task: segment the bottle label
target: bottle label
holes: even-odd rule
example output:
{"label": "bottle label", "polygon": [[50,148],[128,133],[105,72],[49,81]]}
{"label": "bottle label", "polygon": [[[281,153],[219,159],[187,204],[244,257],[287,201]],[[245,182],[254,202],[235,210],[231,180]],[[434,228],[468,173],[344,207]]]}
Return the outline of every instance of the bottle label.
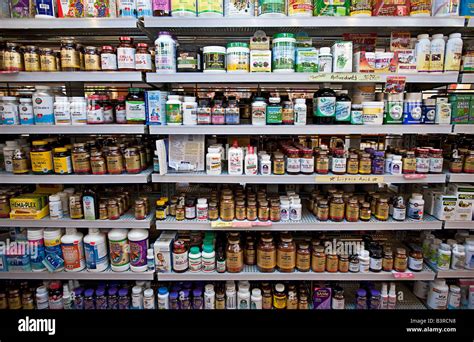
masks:
{"label": "bottle label", "polygon": [[126,101],[126,115],[127,121],[145,121],[146,118],[145,113],[145,105],[144,101]]}
{"label": "bottle label", "polygon": [[32,105],[28,104],[20,104],[19,107],[19,112],[20,124],[23,125],[33,125],[34,123],[34,118],[33,109]]}
{"label": "bottle label", "polygon": [[30,152],[31,159],[32,171],[35,173],[49,173],[53,170],[53,166],[52,155],[51,151],[47,151],[43,152]]}
{"label": "bottle label", "polygon": [[72,172],[72,166],[71,157],[69,156],[65,156],[63,157],[54,157],[53,161],[54,165],[54,172],[57,174],[71,174]]}
{"label": "bottle label", "polygon": [[3,125],[18,125],[19,123],[19,119],[18,106],[16,105],[5,104],[2,106],[0,106],[0,110],[2,113],[2,119]]}
{"label": "bottle label", "polygon": [[151,70],[152,68],[151,59],[151,55],[149,54],[136,54],[135,57],[135,66],[136,70]]}
{"label": "bottle label", "polygon": [[334,117],[335,115],[336,101],[335,97],[320,97],[316,98],[316,116],[319,117]]}
{"label": "bottle label", "polygon": [[148,239],[144,239],[144,240],[135,241],[131,241],[129,242],[130,254],[130,262],[131,266],[138,267],[145,266],[147,263],[146,257],[147,253],[148,245]]}
{"label": "bottle label", "polygon": [[73,243],[62,243],[61,247],[64,259],[64,266],[66,270],[74,271],[84,267],[80,264],[83,259],[83,248],[82,243],[78,241],[74,241]]}
{"label": "bottle label", "polygon": [[292,173],[299,173],[301,170],[301,165],[300,158],[292,158],[288,157],[287,160],[287,172]]}
{"label": "bottle label", "polygon": [[83,196],[84,217],[84,219],[89,220],[93,220],[97,219],[96,214],[95,205],[96,205],[94,197],[90,196]]}
{"label": "bottle label", "polygon": [[331,167],[332,172],[343,173],[347,172],[346,171],[346,158],[344,157],[333,157],[332,160],[332,169]]}
{"label": "bottle label", "polygon": [[332,300],[332,309],[336,309],[343,310],[345,307],[345,303],[344,299],[337,299],[333,297]]}
{"label": "bottle label", "polygon": [[[421,271],[423,268],[423,259],[417,259],[410,256],[408,258],[408,268],[415,271]],[[448,268],[449,266],[449,259],[448,261]]]}
{"label": "bottle label", "polygon": [[404,208],[399,208],[395,207],[394,206],[392,215],[394,220],[402,221],[405,220],[406,216],[406,209]]}
{"label": "bottle label", "polygon": [[35,125],[54,125],[54,101],[52,96],[33,96],[33,110],[35,117]]}
{"label": "bottle label", "polygon": [[211,272],[215,271],[215,258],[213,257],[202,257],[202,271],[205,272]]}
{"label": "bottle label", "polygon": [[115,241],[109,239],[110,260],[112,265],[120,267],[129,264],[129,249],[128,240],[126,239]]}
{"label": "bottle label", "polygon": [[102,53],[101,56],[101,69],[104,70],[117,70],[117,58],[116,54],[110,53]]}
{"label": "bottle label", "polygon": [[173,270],[176,271],[185,271],[188,267],[188,256],[187,252],[183,253],[173,253]]}
{"label": "bottle label", "polygon": [[87,269],[97,269],[97,265],[109,262],[108,261],[108,258],[106,245],[103,243],[98,243],[92,242],[90,243],[84,243],[85,256],[86,264]]}
{"label": "bottle label", "polygon": [[182,124],[183,120],[182,112],[182,108],[181,104],[166,104],[166,120],[168,124]]}
{"label": "bottle label", "polygon": [[135,58],[136,48],[120,47],[118,48],[117,49],[117,59],[118,69],[135,69]]}
{"label": "bottle label", "polygon": [[337,101],[335,107],[335,113],[336,121],[350,122],[351,108],[351,102],[345,101]]}
{"label": "bottle label", "polygon": [[443,158],[431,157],[430,160],[429,172],[432,173],[441,173],[443,168]]}
{"label": "bottle label", "polygon": [[313,173],[314,171],[314,158],[312,157],[310,158],[301,158],[300,161],[301,168],[301,172],[306,173]]}

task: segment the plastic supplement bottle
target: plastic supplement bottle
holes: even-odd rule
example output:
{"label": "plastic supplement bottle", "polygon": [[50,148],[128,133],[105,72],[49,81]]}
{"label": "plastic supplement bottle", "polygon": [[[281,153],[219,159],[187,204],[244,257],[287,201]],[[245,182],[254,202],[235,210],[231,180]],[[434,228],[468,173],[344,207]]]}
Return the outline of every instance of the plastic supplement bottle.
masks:
{"label": "plastic supplement bottle", "polygon": [[45,257],[44,236],[44,232],[43,228],[28,228],[27,233],[28,247],[32,249],[32,252],[36,250],[36,253],[31,253],[30,258],[31,268],[33,272],[39,272],[47,270],[43,262]]}
{"label": "plastic supplement bottle", "polygon": [[20,98],[19,101],[20,103],[18,108],[19,110],[19,120],[21,125],[34,125],[34,118],[32,100],[31,98]]}
{"label": "plastic supplement bottle", "polygon": [[446,281],[443,279],[436,279],[435,281],[431,282],[428,294],[427,303],[428,307],[432,309],[447,309],[447,303],[449,288],[446,284]]}
{"label": "plastic supplement bottle", "polygon": [[182,104],[182,109],[183,125],[197,125],[197,109],[198,105],[195,97],[184,97],[184,101]]}
{"label": "plastic supplement bottle", "polygon": [[36,86],[36,91],[32,94],[33,106],[33,111],[35,118],[35,125],[54,125],[54,98],[51,91],[51,87],[47,86]]}
{"label": "plastic supplement bottle", "polygon": [[251,294],[250,296],[249,288],[245,287],[241,288],[239,286],[239,290],[237,294],[237,308],[240,309],[247,310],[245,309],[250,309],[250,300]]}
{"label": "plastic supplement bottle", "polygon": [[333,57],[332,56],[331,49],[328,47],[321,47],[320,49],[318,63],[318,72],[323,73],[331,73],[332,71],[332,61]]}
{"label": "plastic supplement bottle", "polygon": [[148,239],[149,234],[147,229],[131,229],[128,233],[129,246],[130,252],[130,269],[134,272],[145,272],[147,269],[147,252],[149,244]]}
{"label": "plastic supplement bottle", "polygon": [[50,219],[61,219],[63,216],[62,203],[59,195],[50,195],[49,198],[49,207]]}
{"label": "plastic supplement bottle", "polygon": [[203,247],[202,256],[202,271],[205,272],[214,272],[216,267],[215,252],[212,245],[205,244]]}
{"label": "plastic supplement bottle", "polygon": [[465,268],[470,270],[474,270],[474,238],[466,238],[464,247],[465,249]]}
{"label": "plastic supplement bottle", "polygon": [[55,96],[54,109],[54,115],[55,125],[71,125],[71,119],[70,104],[67,96]]}
{"label": "plastic supplement bottle", "polygon": [[159,311],[160,310],[166,310],[170,308],[169,305],[169,293],[166,287],[160,287],[158,290],[157,301]]}
{"label": "plastic supplement bottle", "polygon": [[86,266],[88,271],[93,272],[101,272],[107,269],[109,265],[108,250],[106,241],[106,237],[104,233],[100,233],[99,229],[95,228],[89,228],[89,233],[84,238],[84,243]]}
{"label": "plastic supplement bottle", "polygon": [[206,173],[210,175],[220,175],[222,171],[222,162],[221,157],[222,157],[220,149],[217,147],[209,147],[206,156]]}
{"label": "plastic supplement bottle", "polygon": [[183,124],[183,120],[182,103],[179,95],[168,95],[168,99],[166,102],[166,121],[167,125],[171,125],[175,126]]}
{"label": "plastic supplement bottle", "polygon": [[127,229],[113,229],[108,232],[109,248],[111,267],[113,271],[121,272],[126,271],[130,268],[129,245],[127,237]]}
{"label": "plastic supplement bottle", "polygon": [[262,304],[263,300],[261,290],[258,288],[254,288],[253,290],[252,288],[250,309],[262,309]]}
{"label": "plastic supplement bottle", "polygon": [[64,259],[65,270],[71,272],[77,272],[82,270],[85,268],[85,264],[83,244],[83,234],[79,232],[74,228],[66,228],[66,234],[62,236],[61,241],[61,246],[62,252]]}
{"label": "plastic supplement bottle", "polygon": [[461,37],[461,33],[453,33],[449,35],[449,38],[446,45],[445,59],[444,70],[445,72],[452,71],[459,71],[461,63],[462,57],[463,41]]}
{"label": "plastic supplement bottle", "polygon": [[306,99],[301,99],[301,98],[295,100],[294,111],[294,116],[295,118],[294,125],[306,125],[307,111]]}
{"label": "plastic supplement bottle", "polygon": [[410,197],[407,213],[408,218],[419,220],[423,220],[424,208],[424,202],[422,194],[417,193],[413,193],[411,199]]}
{"label": "plastic supplement bottle", "polygon": [[[155,56],[155,67],[157,73],[176,73],[176,41],[172,38],[171,33],[166,31],[159,32],[159,37],[155,40],[155,47],[156,51]],[[172,0],[172,4],[180,2],[177,0]],[[194,12],[195,8],[196,0],[194,0]],[[175,16],[174,9],[172,15]],[[192,2],[192,0],[187,2]]]}
{"label": "plastic supplement bottle", "polygon": [[86,98],[82,97],[72,97],[71,99],[70,106],[71,124],[74,125],[86,125],[87,123],[87,102]]}
{"label": "plastic supplement bottle", "polygon": [[432,37],[430,52],[430,72],[442,72],[444,69],[445,45],[444,34],[434,34]]}
{"label": "plastic supplement bottle", "polygon": [[416,68],[418,72],[429,72],[430,70],[431,47],[431,43],[428,34],[419,34],[417,37],[417,42],[415,46],[415,50]]}
{"label": "plastic supplement bottle", "polygon": [[206,284],[205,286],[204,299],[204,309],[208,310],[212,310],[215,309],[215,294],[214,285],[212,284]]}

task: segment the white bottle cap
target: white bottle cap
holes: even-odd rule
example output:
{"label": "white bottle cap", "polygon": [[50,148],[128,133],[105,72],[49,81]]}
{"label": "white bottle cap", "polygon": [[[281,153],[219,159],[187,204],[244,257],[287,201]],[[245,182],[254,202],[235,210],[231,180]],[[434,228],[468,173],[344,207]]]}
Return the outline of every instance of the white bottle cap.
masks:
{"label": "white bottle cap", "polygon": [[196,102],[196,98],[195,97],[191,97],[185,96],[184,98],[184,102]]}
{"label": "white bottle cap", "polygon": [[328,47],[321,47],[320,50],[320,55],[324,54],[325,55],[331,55],[331,49]]}
{"label": "white bottle cap", "polygon": [[49,197],[49,201],[52,202],[60,201],[60,197],[57,195],[50,195]]}

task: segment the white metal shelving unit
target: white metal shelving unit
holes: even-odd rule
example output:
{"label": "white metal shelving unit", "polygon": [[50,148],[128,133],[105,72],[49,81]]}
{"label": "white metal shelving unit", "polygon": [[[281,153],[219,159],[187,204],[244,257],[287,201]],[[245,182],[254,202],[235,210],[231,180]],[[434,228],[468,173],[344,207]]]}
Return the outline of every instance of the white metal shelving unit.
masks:
{"label": "white metal shelving unit", "polygon": [[[225,73],[174,73],[170,74],[148,73],[146,75],[147,82],[152,83],[302,83],[321,82],[348,83],[357,82],[357,83],[366,82],[370,83],[377,82],[384,83],[388,76],[406,76],[406,82],[411,83],[457,83],[458,77],[458,72],[449,73],[429,74],[418,73],[396,74],[359,74],[364,76],[368,75],[366,80],[362,80],[357,77],[358,73],[340,74],[333,74],[329,74],[306,73],[257,73],[229,74]],[[325,77],[320,79],[318,77]]]}
{"label": "white metal shelving unit", "polygon": [[[453,125],[453,133],[458,134],[474,134],[474,124],[457,124]],[[474,83],[474,78],[473,76],[473,82],[471,83]],[[474,74],[473,75],[474,77]]]}
{"label": "white metal shelving unit", "polygon": [[301,135],[328,134],[334,135],[341,134],[363,134],[368,135],[395,134],[447,134],[452,132],[452,125],[305,125],[301,126],[295,125],[267,125],[263,126],[245,125],[207,125],[185,126],[150,125],[149,130],[150,134],[165,135],[171,134],[176,135],[188,134],[223,135]]}
{"label": "white metal shelving unit", "polygon": [[[461,75],[461,83],[474,83],[474,73],[464,73],[462,74]],[[471,21],[471,19],[468,20]]]}
{"label": "white metal shelving unit", "polygon": [[225,222],[220,220],[216,221],[208,221],[188,220],[178,221],[173,217],[169,217],[164,221],[156,220],[156,226],[158,230],[180,230],[187,231],[191,230],[208,231],[246,231],[250,230],[255,231],[385,231],[408,230],[438,230],[442,229],[442,222],[431,216],[426,215],[423,221],[413,220],[409,219],[405,221],[396,221],[390,218],[388,221],[380,221],[374,218],[367,222],[360,221],[356,222],[349,222],[345,221],[341,222],[323,221],[317,220],[315,216],[303,209],[302,220],[298,221],[265,222],[257,221],[239,221]]}
{"label": "white metal shelving unit", "polygon": [[474,174],[462,173],[451,173],[447,174],[448,181],[452,183],[461,182],[474,182]]}
{"label": "white metal shelving unit", "polygon": [[34,83],[41,82],[52,83],[56,82],[60,83],[75,82],[95,83],[110,82],[143,82],[143,73],[135,71],[130,72],[110,71],[86,72],[87,71],[67,72],[62,71],[60,72],[29,72],[7,73],[0,73],[0,82],[11,82]]}
{"label": "white metal shelving unit", "polygon": [[276,271],[271,273],[263,273],[258,271],[256,267],[246,265],[241,273],[219,273],[215,272],[209,273],[200,272],[168,273],[157,273],[157,277],[158,281],[215,281],[238,280],[261,281],[273,281],[277,280],[282,281],[286,280],[291,281],[299,280],[314,281],[379,281],[412,280],[435,280],[435,273],[425,265],[423,270],[419,272],[408,272],[402,273],[400,278],[396,278],[395,273],[389,272],[347,273],[335,273],[325,272],[319,273],[311,272],[300,272],[284,273]]}
{"label": "white metal shelving unit", "polygon": [[49,216],[39,220],[24,220],[0,219],[0,227],[45,227],[52,228],[58,227],[63,228],[63,227],[86,228],[122,228],[129,229],[134,228],[149,229],[154,221],[155,214],[153,212],[148,215],[146,219],[142,220],[136,220],[133,211],[130,211],[116,220],[97,220],[71,219],[67,217],[60,219],[50,219]]}
{"label": "white metal shelving unit", "polygon": [[137,174],[128,174],[112,175],[108,174],[104,175],[40,175],[29,174],[23,175],[19,175],[3,172],[0,173],[0,184],[114,184],[127,184],[148,183],[152,170],[151,168]]}
{"label": "white metal shelving unit", "polygon": [[103,272],[89,272],[85,270],[78,272],[69,272],[63,271],[54,273],[48,272],[0,272],[0,279],[5,279],[44,280],[120,280],[153,280],[155,273],[151,271],[141,272],[134,272],[130,271],[120,272],[114,272],[109,269]]}
{"label": "white metal shelving unit", "polygon": [[47,126],[43,125],[4,125],[0,126],[0,134],[78,134],[145,134],[147,131],[147,126],[143,125],[125,124],[104,124],[102,125],[51,125]]}
{"label": "white metal shelving unit", "polygon": [[163,175],[152,173],[152,183],[159,183],[227,183],[250,184],[345,184],[349,183],[354,184],[402,183],[445,183],[446,179],[446,174],[428,174],[421,178],[410,178],[405,175],[385,175],[377,177],[376,175],[369,175],[365,177],[361,175],[355,175],[351,179],[350,175],[343,176],[329,175],[269,175],[231,175],[224,173],[220,175],[208,175],[204,172],[197,172],[193,173],[168,173]]}
{"label": "white metal shelving unit", "polygon": [[444,224],[444,229],[459,229],[474,230],[474,221],[445,221]]}
{"label": "white metal shelving unit", "polygon": [[0,19],[0,29],[3,30],[76,30],[81,29],[96,30],[115,29],[113,30],[128,29],[137,29],[137,20],[133,18],[73,18],[75,19],[66,18],[36,19],[32,18],[30,19]]}
{"label": "white metal shelving unit", "polygon": [[474,279],[474,270],[469,270],[465,269],[459,270],[455,270],[449,269],[451,270],[437,270],[437,278],[442,278],[446,279],[451,278],[470,278]]}

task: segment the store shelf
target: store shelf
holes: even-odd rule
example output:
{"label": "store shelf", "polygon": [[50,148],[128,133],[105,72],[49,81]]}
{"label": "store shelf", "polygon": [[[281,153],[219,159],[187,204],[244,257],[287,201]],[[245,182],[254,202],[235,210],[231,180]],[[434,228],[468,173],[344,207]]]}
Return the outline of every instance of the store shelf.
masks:
{"label": "store shelf", "polygon": [[459,76],[461,76],[461,78],[460,82],[463,83],[474,83],[474,73],[463,73]]}
{"label": "store shelf", "polygon": [[0,272],[0,279],[7,279],[11,280],[15,279],[40,280],[154,280],[154,271],[138,272],[127,271],[123,272],[114,272],[109,269],[103,272],[90,272],[86,271],[74,272],[66,272],[64,271],[55,273],[47,272]]}
{"label": "store shelf", "polygon": [[17,82],[34,83],[38,82],[55,83],[80,82],[91,83],[114,82],[143,82],[142,72],[122,72],[116,71],[104,72],[85,72],[79,71],[77,72],[29,72],[7,73],[0,73],[0,82]]}
{"label": "store shelf", "polygon": [[466,229],[474,230],[474,221],[445,221],[444,224],[444,229]]}
{"label": "store shelf", "polygon": [[437,270],[437,278],[445,278],[443,279],[452,278],[470,278],[474,279],[474,270],[460,269],[462,270],[455,270],[449,269],[451,270]]}
{"label": "store shelf", "polygon": [[455,72],[451,73],[427,74],[418,73],[396,74],[384,74],[372,73],[374,74],[344,73],[321,74],[315,73],[246,73],[241,74],[235,73],[225,73],[175,73],[169,74],[147,73],[146,76],[147,83],[302,83],[325,82],[341,83],[354,82],[360,83],[365,82],[372,83],[377,82],[384,83],[388,76],[406,76],[406,82],[411,83],[457,83],[459,74]]}
{"label": "store shelf", "polygon": [[59,219],[51,219],[47,217],[40,220],[22,220],[0,219],[0,227],[51,227],[51,228],[55,227],[94,228],[124,228],[128,229],[135,228],[149,229],[154,219],[154,212],[150,213],[145,220],[136,220],[133,211],[131,211],[121,216],[118,220],[80,220],[67,218]]}
{"label": "store shelf", "polygon": [[474,27],[474,18],[468,18],[467,25],[467,27]]}
{"label": "store shelf", "polygon": [[449,173],[448,175],[447,173],[448,181],[452,183],[459,182],[474,182],[474,174],[460,173]]}
{"label": "store shelf", "polygon": [[168,134],[179,135],[183,134],[228,135],[301,135],[328,134],[332,135],[341,134],[365,134],[369,135],[392,134],[447,134],[452,132],[452,125],[306,125],[302,126],[292,125],[268,125],[264,126],[246,125],[205,125],[185,126],[151,125],[149,128],[150,134],[164,135]]}
{"label": "store shelf", "polygon": [[78,134],[145,134],[147,131],[147,126],[143,125],[125,124],[103,124],[101,125],[52,125],[48,126],[40,125],[4,125],[0,126],[0,134]]}
{"label": "store shelf", "polygon": [[103,175],[36,175],[32,174],[22,175],[15,175],[10,173],[2,172],[0,174],[0,184],[122,184],[148,183],[152,170],[151,168],[138,174]]}
{"label": "store shelf", "polygon": [[255,231],[376,231],[387,230],[391,231],[396,230],[438,230],[442,229],[442,222],[431,216],[426,215],[423,221],[412,220],[410,219],[401,222],[390,219],[387,221],[380,221],[374,218],[367,222],[349,222],[345,221],[341,222],[323,221],[317,220],[315,216],[304,209],[301,221],[264,222],[258,221],[242,221],[224,222],[220,220],[216,221],[208,221],[188,220],[178,221],[173,217],[169,217],[165,220],[161,221],[156,221],[156,227],[160,230],[185,230],[214,231],[218,230],[229,231],[246,231],[250,230]]}
{"label": "store shelf", "polygon": [[411,273],[407,272],[403,274],[406,278],[402,277],[396,278],[395,273],[389,272],[381,272],[377,273],[373,272],[365,273],[334,273],[324,272],[320,273],[310,272],[300,272],[284,273],[276,271],[272,273],[265,273],[259,272],[255,266],[244,266],[243,272],[237,273],[219,273],[215,272],[209,273],[200,272],[170,273],[157,273],[157,277],[158,281],[214,281],[237,280],[260,281],[289,280],[326,281],[379,281],[412,280],[434,280],[436,274],[425,265],[423,271]]}
{"label": "store shelf", "polygon": [[[474,134],[474,124],[457,124],[453,125],[453,133],[460,134],[460,133],[467,134]],[[473,82],[474,84],[474,81]]]}
{"label": "store shelf", "polygon": [[137,20],[133,18],[52,18],[48,18],[47,20],[31,18],[33,19],[0,19],[0,30],[43,30],[41,31],[50,30],[73,30],[82,29],[86,30],[105,29],[128,29],[137,28]]}
{"label": "store shelf", "polygon": [[193,173],[168,173],[164,175],[156,174],[152,174],[152,183],[227,183],[250,184],[367,184],[390,183],[445,183],[446,179],[445,174],[439,174],[417,175],[416,176],[423,176],[419,178],[412,178],[407,175],[386,175],[380,176],[370,175],[366,176],[358,175],[351,176],[351,175],[338,176],[334,175],[261,175],[231,175],[224,173],[220,175],[208,175],[204,172],[197,172]]}

